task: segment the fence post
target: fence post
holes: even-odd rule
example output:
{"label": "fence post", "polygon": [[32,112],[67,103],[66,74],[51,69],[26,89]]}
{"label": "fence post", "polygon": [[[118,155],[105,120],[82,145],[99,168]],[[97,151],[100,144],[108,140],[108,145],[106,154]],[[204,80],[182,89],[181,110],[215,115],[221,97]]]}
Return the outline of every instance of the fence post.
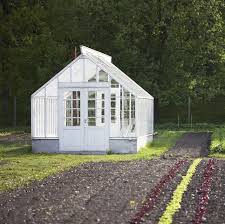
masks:
{"label": "fence post", "polygon": [[188,123],[190,126],[191,118],[191,99],[189,95],[188,100]]}
{"label": "fence post", "polygon": [[17,123],[17,100],[16,96],[14,96],[13,101],[14,106],[13,107],[13,126],[16,127]]}

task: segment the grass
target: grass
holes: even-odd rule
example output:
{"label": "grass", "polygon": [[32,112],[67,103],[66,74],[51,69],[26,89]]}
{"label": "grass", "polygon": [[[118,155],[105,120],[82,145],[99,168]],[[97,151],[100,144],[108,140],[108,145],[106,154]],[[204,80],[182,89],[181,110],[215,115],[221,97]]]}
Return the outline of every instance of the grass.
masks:
{"label": "grass", "polygon": [[28,127],[14,127],[16,128],[10,127],[4,127],[6,128],[1,128],[0,131],[0,137],[5,136],[7,136],[13,134],[17,134],[30,133],[30,128]]}
{"label": "grass", "polygon": [[5,191],[19,187],[27,184],[35,180],[40,180],[48,176],[67,169],[71,167],[76,166],[82,163],[89,162],[98,162],[109,161],[114,162],[123,161],[138,160],[143,159],[148,160],[161,155],[163,153],[175,143],[177,139],[181,136],[183,132],[167,131],[160,131],[153,142],[147,145],[140,152],[136,154],[123,154],[101,155],[80,155],[58,154],[33,154],[31,151],[31,146],[27,145],[15,144],[0,145],[0,191]]}
{"label": "grass", "polygon": [[210,150],[211,154],[209,154],[213,157],[221,158],[225,158],[225,127],[220,127],[222,128],[216,128],[213,133],[212,136],[212,138]]}

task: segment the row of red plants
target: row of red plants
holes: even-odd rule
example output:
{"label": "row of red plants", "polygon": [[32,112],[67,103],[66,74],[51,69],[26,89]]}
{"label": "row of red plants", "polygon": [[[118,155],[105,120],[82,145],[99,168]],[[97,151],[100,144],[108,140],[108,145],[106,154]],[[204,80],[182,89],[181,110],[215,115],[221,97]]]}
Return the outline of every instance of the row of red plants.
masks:
{"label": "row of red plants", "polygon": [[144,202],[142,206],[139,211],[135,214],[134,218],[131,219],[130,223],[133,224],[138,224],[142,222],[143,221],[143,217],[153,209],[160,195],[160,194],[166,185],[174,178],[181,167],[186,162],[188,162],[185,160],[180,160],[171,168],[167,174],[162,177],[158,183],[153,189],[150,193],[148,193]]}
{"label": "row of red plants", "polygon": [[195,216],[193,222],[195,224],[199,224],[203,222],[204,217],[206,213],[208,203],[209,199],[209,195],[211,187],[211,185],[213,177],[213,173],[215,169],[215,161],[214,159],[210,159],[208,162],[203,175],[203,180],[201,185],[198,190],[199,195],[200,194],[196,210]]}

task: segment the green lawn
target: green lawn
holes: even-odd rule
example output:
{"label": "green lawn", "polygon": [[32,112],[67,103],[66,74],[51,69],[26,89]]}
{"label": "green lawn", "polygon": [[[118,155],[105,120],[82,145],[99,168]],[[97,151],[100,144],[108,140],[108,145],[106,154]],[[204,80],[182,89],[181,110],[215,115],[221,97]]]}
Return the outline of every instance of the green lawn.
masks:
{"label": "green lawn", "polygon": [[210,155],[213,157],[220,158],[225,158],[225,127],[219,127],[221,128],[217,128],[213,131],[211,145],[210,149],[211,153]]}
{"label": "green lawn", "polygon": [[0,131],[0,137],[5,136],[12,134],[17,134],[30,133],[30,127],[19,127],[11,128],[13,127],[9,127],[5,128],[1,128]]}
{"label": "green lawn", "polygon": [[40,180],[50,175],[80,164],[87,162],[112,161],[112,162],[145,159],[151,159],[155,157],[159,156],[174,144],[176,140],[180,137],[183,132],[174,131],[170,131],[160,131],[153,142],[142,149],[139,153],[135,154],[129,154],[123,155],[119,154],[105,155],[79,155],[57,154],[32,154],[30,145],[14,145],[10,144],[6,145],[0,145],[0,191],[4,191],[12,189],[26,184],[34,180]]}

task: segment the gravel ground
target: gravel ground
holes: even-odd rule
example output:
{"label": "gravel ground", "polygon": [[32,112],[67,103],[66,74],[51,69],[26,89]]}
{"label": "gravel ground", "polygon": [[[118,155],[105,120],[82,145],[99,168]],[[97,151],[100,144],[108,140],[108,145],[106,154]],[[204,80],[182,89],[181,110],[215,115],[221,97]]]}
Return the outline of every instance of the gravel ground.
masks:
{"label": "gravel ground", "polygon": [[193,133],[189,132],[191,133],[186,133],[176,142],[175,146],[170,149],[169,151],[164,154],[164,157],[193,157],[191,158],[198,157],[204,157],[208,155],[209,151],[209,147],[211,139],[211,133],[204,132],[194,133]]}
{"label": "gravel ground", "polygon": [[157,159],[148,161],[138,161],[114,163],[88,163],[51,177],[47,178],[40,182],[35,182],[26,188],[22,188],[6,193],[0,194],[0,223],[14,223],[18,224],[23,223],[77,223],[127,223],[137,211],[137,207],[142,203],[145,198],[147,193],[152,189],[162,176],[166,174],[171,167],[178,161],[174,160],[161,160]]}

